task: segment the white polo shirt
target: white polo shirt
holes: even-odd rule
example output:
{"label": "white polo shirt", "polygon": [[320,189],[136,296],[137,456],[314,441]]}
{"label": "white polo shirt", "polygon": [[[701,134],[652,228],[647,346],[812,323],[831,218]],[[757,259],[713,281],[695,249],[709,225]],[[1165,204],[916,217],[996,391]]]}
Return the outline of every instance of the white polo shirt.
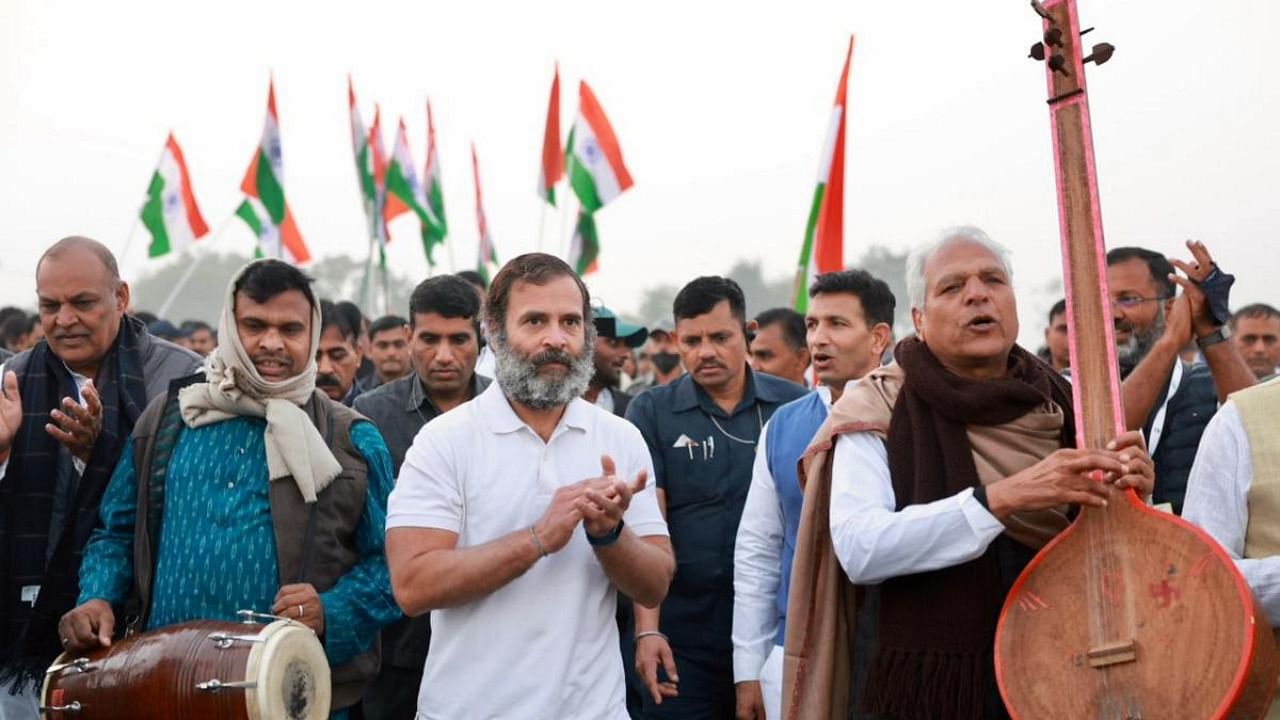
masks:
{"label": "white polo shirt", "polygon": [[[548,718],[571,720],[626,720],[623,671],[616,621],[616,593],[579,526],[566,548],[538,561],[523,575],[488,596],[466,605],[431,612],[432,639],[417,703],[420,720],[482,720]],[[436,528],[458,533],[458,548],[478,546],[512,532],[525,530],[541,517],[557,488],[600,475],[600,456],[607,453],[615,460],[619,475],[630,481],[643,469],[654,475],[648,448],[636,427],[579,399],[572,400],[547,444],[518,417],[496,381],[482,395],[425,425],[409,449],[389,502],[387,526]],[[639,536],[668,536],[651,484],[633,498],[625,517],[626,526]]]}

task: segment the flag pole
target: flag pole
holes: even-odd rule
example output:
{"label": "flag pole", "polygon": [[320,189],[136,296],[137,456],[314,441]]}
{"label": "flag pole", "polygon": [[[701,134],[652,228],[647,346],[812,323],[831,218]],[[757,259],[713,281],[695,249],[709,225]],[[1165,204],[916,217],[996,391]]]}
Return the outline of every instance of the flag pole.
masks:
{"label": "flag pole", "polygon": [[185,271],[156,312],[157,316],[163,318],[191,279],[205,258],[211,254],[210,246],[221,236],[232,219],[236,217],[234,213],[222,221],[216,231],[205,241],[201,244],[203,248],[194,248],[196,256],[188,265]]}
{"label": "flag pole", "polygon": [[547,203],[542,201],[541,205],[537,251],[540,253],[543,252],[546,220],[546,213]]}

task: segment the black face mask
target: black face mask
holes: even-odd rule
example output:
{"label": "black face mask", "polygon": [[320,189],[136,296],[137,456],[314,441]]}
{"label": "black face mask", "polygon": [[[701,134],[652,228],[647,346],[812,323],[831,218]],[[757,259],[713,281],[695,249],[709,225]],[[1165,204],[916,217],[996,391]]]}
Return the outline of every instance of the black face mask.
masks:
{"label": "black face mask", "polygon": [[665,375],[669,373],[677,367],[680,361],[679,355],[675,353],[660,352],[650,354],[650,360],[660,374]]}

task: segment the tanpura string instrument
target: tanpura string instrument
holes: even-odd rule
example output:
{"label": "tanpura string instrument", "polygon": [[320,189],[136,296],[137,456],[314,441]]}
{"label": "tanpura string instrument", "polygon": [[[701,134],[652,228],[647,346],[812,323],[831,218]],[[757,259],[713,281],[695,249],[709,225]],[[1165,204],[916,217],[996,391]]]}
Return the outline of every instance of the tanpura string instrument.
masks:
{"label": "tanpura string instrument", "polygon": [[[1097,718],[1103,720],[1234,718],[1262,718],[1268,710],[1280,667],[1275,642],[1264,614],[1226,552],[1203,532],[1179,518],[1150,508],[1132,491],[1113,490],[1106,508],[1083,508],[1071,526],[1041,550],[1017,580],[1003,606],[995,640],[995,666],[1001,695],[1012,717],[1026,720]],[[1033,45],[1030,56],[1045,63],[1055,163],[1077,436],[1081,448],[1102,448],[1124,428],[1100,211],[1084,69],[1086,62],[1104,63],[1115,49],[1105,42],[1083,51],[1075,0],[1031,2],[1043,22],[1043,40]]]}

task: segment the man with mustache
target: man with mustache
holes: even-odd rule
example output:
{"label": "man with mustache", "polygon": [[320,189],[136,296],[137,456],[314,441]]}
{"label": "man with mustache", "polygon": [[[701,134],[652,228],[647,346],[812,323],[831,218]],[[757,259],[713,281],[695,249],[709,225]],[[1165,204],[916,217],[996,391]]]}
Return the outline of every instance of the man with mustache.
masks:
{"label": "man with mustache", "polygon": [[756,372],[768,373],[802,385],[807,384],[805,375],[810,365],[810,357],[806,342],[805,317],[790,308],[780,307],[767,310],[757,315],[755,321],[758,329],[750,343],[750,363]]}
{"label": "man with mustache", "polygon": [[[1218,408],[1232,392],[1254,385],[1255,378],[1230,337],[1229,289],[1235,278],[1221,271],[1202,242],[1187,241],[1193,261],[1167,260],[1163,255],[1143,248],[1123,247],[1109,250],[1107,276],[1114,320],[1117,354],[1123,379],[1122,391],[1127,427],[1142,430],[1155,465],[1157,481],[1152,500],[1157,503],[1170,503],[1174,513],[1181,513],[1186,484],[1204,428]],[[1177,353],[1194,338],[1206,360],[1204,364],[1184,365]],[[1187,276],[1177,276],[1174,266]]]}
{"label": "man with mustache", "polygon": [[[125,628],[118,618],[134,618],[137,631],[200,619],[235,620],[240,609],[287,617],[309,626],[321,638],[332,669],[333,718],[345,718],[378,667],[377,630],[398,618],[382,548],[385,504],[393,482],[390,456],[375,425],[315,389],[315,346],[319,340],[320,312],[308,277],[290,264],[268,259],[248,263],[229,283],[219,324],[220,343],[207,364],[208,379],[178,387],[152,402],[139,420],[102,500],[100,525],[86,547],[82,567],[80,605],[64,616],[58,629],[69,652],[110,644]],[[154,497],[163,497],[158,516],[150,508]]]}
{"label": "man with mustache", "polygon": [[765,424],[778,407],[805,394],[804,387],[749,368],[747,334],[755,328],[746,321],[745,299],[739,286],[728,278],[709,276],[695,279],[680,290],[673,304],[675,334],[688,376],[635,397],[626,415],[643,433],[655,468],[659,502],[665,508],[677,561],[677,574],[661,610],[635,607],[636,671],[648,690],[643,709],[645,718],[732,718],[735,711],[731,634],[733,603],[733,549],[735,534],[748,491],[758,442]]}
{"label": "man with mustache", "polygon": [[321,323],[320,338],[315,350],[317,369],[315,385],[330,398],[350,407],[354,401],[364,390],[357,376],[364,358],[363,347],[360,339],[362,334],[358,312],[350,312],[339,305],[328,301],[321,301]]}
{"label": "man with mustache", "polygon": [[[478,396],[490,385],[490,379],[474,373],[479,347],[480,303],[470,283],[455,275],[442,275],[427,279],[416,287],[408,302],[411,321],[409,350],[412,367],[411,373],[359,396],[353,408],[379,425],[391,453],[394,471],[398,475],[408,449],[424,425]],[[383,663],[379,674],[367,693],[362,704],[365,720],[411,720],[414,714],[431,636],[430,615],[402,619],[383,631]],[[380,336],[374,334],[375,347]]]}
{"label": "man with mustache", "polygon": [[409,350],[410,330],[409,325],[403,318],[393,315],[388,315],[371,322],[368,333],[369,347],[368,355],[375,369],[370,390],[402,378],[411,371]]}
{"label": "man with mustache", "polygon": [[615,620],[616,592],[623,592],[640,605],[657,606],[666,594],[674,566],[665,523],[646,484],[651,468],[643,440],[632,425],[580,399],[593,373],[592,348],[595,334],[587,288],[569,266],[554,256],[532,252],[512,259],[494,278],[484,309],[489,340],[496,358],[496,380],[482,395],[423,427],[406,456],[390,505],[387,553],[397,600],[411,617],[431,611],[432,639],[419,696],[418,717],[424,720],[519,717],[571,720],[626,720],[624,682]]}
{"label": "man with mustache", "polygon": [[[787,621],[784,717],[843,717],[851,693],[850,668],[867,667],[864,695],[854,698],[858,711],[895,720],[983,720],[1007,717],[996,688],[992,652],[996,624],[1006,592],[1036,550],[1068,526],[1069,505],[1100,506],[1115,495],[1111,487],[1132,487],[1145,496],[1152,486],[1152,466],[1137,432],[1124,433],[1104,450],[1076,450],[1070,385],[1044,362],[1016,345],[1019,324],[1007,252],[976,227],[957,227],[907,257],[907,280],[916,335],[897,344],[894,364],[874,371],[846,389],[804,457],[805,496],[792,575]],[[871,617],[856,614],[857,589],[847,588],[841,572],[855,585],[878,585],[879,612]],[[859,644],[850,662],[853,624],[872,623],[875,645]],[[1089,475],[1102,471],[1105,484]]]}
{"label": "man with mustache", "polygon": [[1238,309],[1232,316],[1230,323],[1232,338],[1241,354],[1259,382],[1271,377],[1280,371],[1280,310],[1266,303],[1254,303]]}
{"label": "man with mustache", "polygon": [[7,360],[2,368],[3,392],[0,396],[0,720],[35,720],[40,678],[61,649],[57,628],[58,618],[75,604],[80,554],[96,520],[99,500],[135,422],[150,399],[163,393],[171,381],[198,371],[200,360],[195,354],[148,334],[143,323],[126,315],[131,289],[120,277],[116,261],[107,247],[86,237],[67,237],[50,246],[36,263],[36,292],[45,341]]}
{"label": "man with mustache", "polygon": [[624,321],[608,308],[601,307],[594,311],[594,322],[597,334],[594,346],[595,371],[583,396],[585,400],[620,417],[624,417],[632,395],[620,389],[624,365],[631,356],[631,350],[644,344],[648,334],[645,328]]}

